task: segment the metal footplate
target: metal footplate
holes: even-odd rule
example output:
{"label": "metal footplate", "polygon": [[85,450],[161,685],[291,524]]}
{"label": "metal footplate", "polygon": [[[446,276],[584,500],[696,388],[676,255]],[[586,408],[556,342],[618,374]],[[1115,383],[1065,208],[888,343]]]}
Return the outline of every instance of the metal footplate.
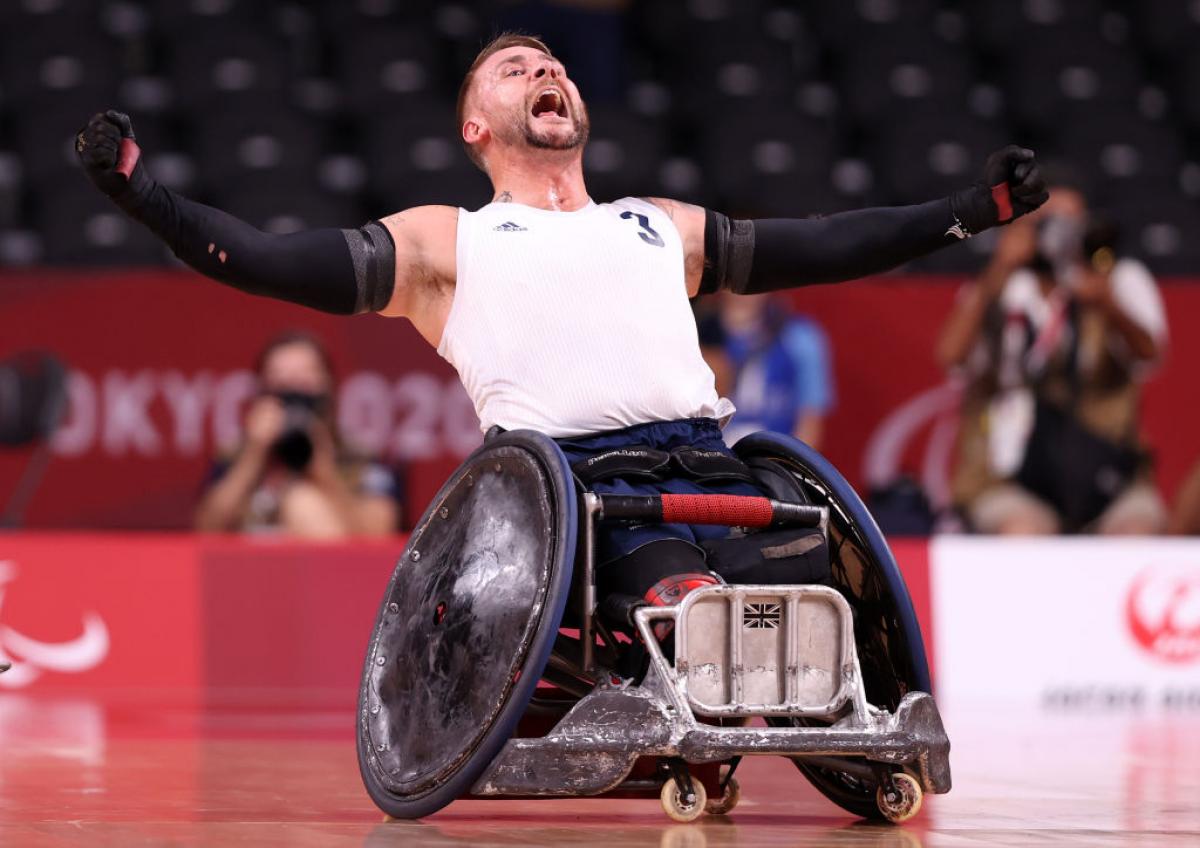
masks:
{"label": "metal footplate", "polygon": [[[880,789],[881,807],[902,788],[917,792],[943,793],[950,790],[949,743],[933,698],[922,692],[908,692],[892,714],[867,703],[855,648],[850,607],[838,592],[823,586],[714,586],[693,592],[677,607],[641,608],[634,614],[638,630],[651,655],[650,667],[641,685],[604,679],[544,737],[511,739],[472,788],[472,795],[578,796],[599,794],[618,788],[640,756],[677,757],[691,763],[714,762],[746,755],[778,755],[821,758],[822,763],[846,762],[861,771],[876,763],[878,774],[907,778],[901,767],[917,779],[889,780]],[[820,720],[828,726],[724,727],[700,722],[697,717],[778,716]],[[676,622],[676,663],[667,662],[650,628],[661,619]]]}
{"label": "metal footplate", "polygon": [[863,690],[853,638],[853,620],[849,605],[837,591],[821,586],[784,587],[720,586],[687,595],[675,614],[679,625],[674,686],[686,697],[693,711],[706,716],[790,716],[832,718],[850,701],[864,724],[870,711]]}

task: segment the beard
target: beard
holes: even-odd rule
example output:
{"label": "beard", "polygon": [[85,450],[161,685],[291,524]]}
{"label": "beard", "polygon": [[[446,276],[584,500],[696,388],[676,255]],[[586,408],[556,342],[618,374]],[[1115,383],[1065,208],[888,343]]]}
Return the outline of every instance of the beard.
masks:
{"label": "beard", "polygon": [[590,133],[590,123],[585,106],[580,102],[577,109],[573,109],[571,119],[572,126],[570,133],[562,134],[558,128],[542,130],[535,125],[535,119],[531,118],[527,112],[515,115],[503,134],[507,142],[514,143],[521,139],[531,148],[547,150],[570,150],[581,147],[586,144]]}
{"label": "beard", "polygon": [[585,145],[590,132],[590,125],[585,112],[582,116],[576,116],[572,118],[572,131],[564,136],[551,130],[542,132],[528,120],[523,123],[523,135],[527,144],[533,148],[553,150],[570,150]]}

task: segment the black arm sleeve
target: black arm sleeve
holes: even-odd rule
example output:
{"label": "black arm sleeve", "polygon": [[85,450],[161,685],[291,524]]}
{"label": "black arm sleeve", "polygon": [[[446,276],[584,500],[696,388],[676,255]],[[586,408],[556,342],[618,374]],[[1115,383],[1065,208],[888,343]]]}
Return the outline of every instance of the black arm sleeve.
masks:
{"label": "black arm sleeve", "polygon": [[949,198],[918,205],[864,209],[809,219],[764,219],[749,221],[731,220],[713,211],[707,212],[705,238],[706,264],[700,290],[703,295],[724,287],[741,294],[752,294],[800,286],[849,280],[885,271],[964,238],[964,234],[951,209]]}
{"label": "black arm sleeve", "polygon": [[124,210],[164,240],[178,258],[202,274],[249,293],[284,300],[339,315],[381,310],[390,300],[394,286],[395,250],[389,231],[376,221],[356,230],[322,229],[283,235],[267,234],[224,212],[184,198],[146,177],[115,199]]}

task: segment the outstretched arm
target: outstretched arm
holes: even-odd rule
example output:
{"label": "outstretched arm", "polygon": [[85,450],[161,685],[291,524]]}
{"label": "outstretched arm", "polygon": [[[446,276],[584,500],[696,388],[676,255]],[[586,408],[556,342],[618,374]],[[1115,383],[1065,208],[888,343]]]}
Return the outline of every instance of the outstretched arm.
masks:
{"label": "outstretched arm", "polygon": [[[181,260],[204,275],[246,292],[301,304],[327,313],[346,314],[383,310],[398,299],[396,273],[398,244],[386,225],[373,221],[358,229],[320,229],[285,235],[267,234],[230,215],[181,196],[155,181],[144,167],[128,115],[111,111],[93,116],[76,138],[76,150],[90,179],[121,208],[161,238]],[[399,245],[401,267],[409,267],[404,253],[412,247],[405,238]]]}
{"label": "outstretched arm", "polygon": [[[982,181],[947,198],[916,205],[865,209],[808,219],[732,220],[716,212],[669,201],[654,200],[672,215],[680,229],[688,256],[688,292],[693,296],[725,288],[737,293],[752,294],[812,284],[849,280],[884,271],[1002,223],[1006,223],[1037,208],[1049,197],[1031,151],[1011,146],[989,157]],[[696,250],[704,261],[695,262]]]}

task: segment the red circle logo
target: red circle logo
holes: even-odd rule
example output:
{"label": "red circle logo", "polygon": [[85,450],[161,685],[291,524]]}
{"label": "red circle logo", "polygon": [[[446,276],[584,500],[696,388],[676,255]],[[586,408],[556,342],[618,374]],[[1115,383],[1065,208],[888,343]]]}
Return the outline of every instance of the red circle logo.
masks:
{"label": "red circle logo", "polygon": [[1145,650],[1159,659],[1172,663],[1190,663],[1200,658],[1200,571],[1194,568],[1183,570],[1177,569],[1151,568],[1139,574],[1129,589],[1126,601],[1126,618],[1129,629],[1136,642]]}

